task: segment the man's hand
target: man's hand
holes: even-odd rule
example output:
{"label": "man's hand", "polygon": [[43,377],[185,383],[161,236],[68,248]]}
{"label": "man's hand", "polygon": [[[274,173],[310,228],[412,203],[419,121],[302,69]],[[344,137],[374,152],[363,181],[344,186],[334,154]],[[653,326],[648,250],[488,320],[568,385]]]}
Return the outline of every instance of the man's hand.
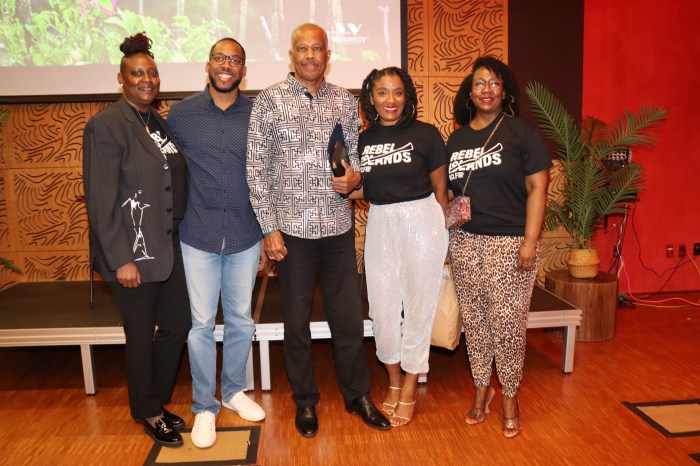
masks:
{"label": "man's hand", "polygon": [[277,230],[264,237],[264,250],[266,255],[269,260],[282,261],[286,256],[288,252],[286,247],[284,244],[284,240],[282,234],[279,230]]}
{"label": "man's hand", "polygon": [[345,169],[345,175],[341,177],[332,176],[332,186],[334,191],[340,194],[345,195],[349,194],[361,181],[361,176],[360,172],[355,170],[342,159],[341,163]]}

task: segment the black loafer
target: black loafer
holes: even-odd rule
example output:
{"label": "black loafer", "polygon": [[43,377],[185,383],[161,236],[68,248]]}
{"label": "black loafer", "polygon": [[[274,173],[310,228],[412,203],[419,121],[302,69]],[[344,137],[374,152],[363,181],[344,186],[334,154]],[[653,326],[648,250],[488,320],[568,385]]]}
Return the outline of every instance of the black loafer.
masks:
{"label": "black loafer", "polygon": [[180,430],[185,427],[185,422],[181,417],[174,414],[170,412],[162,405],[162,412],[163,418],[173,429]]}
{"label": "black loafer", "polygon": [[364,423],[373,428],[380,430],[386,430],[390,429],[391,425],[388,419],[377,409],[368,395],[363,395],[346,404],[346,410],[352,414],[360,414]]}
{"label": "black loafer", "polygon": [[314,406],[298,406],[295,419],[295,425],[298,432],[303,436],[308,438],[316,435],[318,431],[318,420],[315,408]]}
{"label": "black loafer", "polygon": [[183,445],[183,440],[179,432],[170,427],[168,423],[162,418],[156,421],[155,426],[151,426],[149,422],[145,420],[143,422],[145,432],[154,439],[155,442],[166,447],[179,447]]}

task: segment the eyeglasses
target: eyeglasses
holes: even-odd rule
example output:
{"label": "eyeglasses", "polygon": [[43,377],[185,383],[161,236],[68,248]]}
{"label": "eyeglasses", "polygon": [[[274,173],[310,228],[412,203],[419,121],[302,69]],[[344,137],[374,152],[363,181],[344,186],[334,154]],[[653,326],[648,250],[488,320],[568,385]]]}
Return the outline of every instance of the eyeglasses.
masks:
{"label": "eyeglasses", "polygon": [[244,64],[244,60],[240,57],[235,55],[231,55],[229,56],[221,54],[211,56],[211,62],[217,65],[221,65],[227,62],[233,65],[240,66]]}
{"label": "eyeglasses", "polygon": [[492,79],[487,82],[482,80],[474,81],[472,85],[472,88],[480,92],[484,89],[487,84],[491,90],[496,90],[502,88],[503,82]]}

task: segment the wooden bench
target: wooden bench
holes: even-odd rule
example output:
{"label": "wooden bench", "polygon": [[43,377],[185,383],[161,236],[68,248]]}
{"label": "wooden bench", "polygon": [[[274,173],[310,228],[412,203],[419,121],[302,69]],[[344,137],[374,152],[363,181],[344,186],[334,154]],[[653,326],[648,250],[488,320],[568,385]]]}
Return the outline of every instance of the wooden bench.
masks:
{"label": "wooden bench", "polygon": [[[537,285],[533,292],[527,328],[563,328],[562,369],[564,373],[572,373],[573,367],[576,327],[580,325],[582,311]],[[256,324],[255,340],[259,342],[261,385],[263,390],[271,389],[269,354],[269,341],[283,340],[284,330],[282,315],[281,299],[277,277],[264,277],[259,290],[259,294],[253,318]],[[332,335],[325,319],[320,287],[317,282],[314,294],[310,327],[312,339],[329,339]],[[364,337],[373,337],[372,323],[368,316],[368,302],[364,295]],[[422,374],[419,381],[424,382],[427,374]]]}
{"label": "wooden bench", "polygon": [[[43,346],[80,346],[85,390],[86,394],[93,395],[97,392],[94,372],[93,345],[125,344],[125,338],[122,320],[106,282],[94,282],[94,307],[90,307],[90,285],[88,281],[58,282],[28,282],[20,283],[0,292],[0,347]],[[247,389],[254,389],[254,369],[251,349],[247,363]],[[214,334],[216,341],[222,341],[223,336],[222,318],[220,312]],[[256,285],[255,296],[260,283],[259,279]]]}

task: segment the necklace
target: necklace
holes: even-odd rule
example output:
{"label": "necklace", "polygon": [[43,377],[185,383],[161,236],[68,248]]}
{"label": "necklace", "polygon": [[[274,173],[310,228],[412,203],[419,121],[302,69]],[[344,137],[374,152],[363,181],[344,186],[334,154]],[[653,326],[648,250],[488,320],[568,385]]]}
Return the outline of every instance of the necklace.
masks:
{"label": "necklace", "polygon": [[137,108],[137,114],[142,123],[144,124],[146,132],[150,135],[151,134],[149,129],[148,124],[150,121],[150,109],[148,110],[148,114],[145,123],[141,115],[141,113]]}

